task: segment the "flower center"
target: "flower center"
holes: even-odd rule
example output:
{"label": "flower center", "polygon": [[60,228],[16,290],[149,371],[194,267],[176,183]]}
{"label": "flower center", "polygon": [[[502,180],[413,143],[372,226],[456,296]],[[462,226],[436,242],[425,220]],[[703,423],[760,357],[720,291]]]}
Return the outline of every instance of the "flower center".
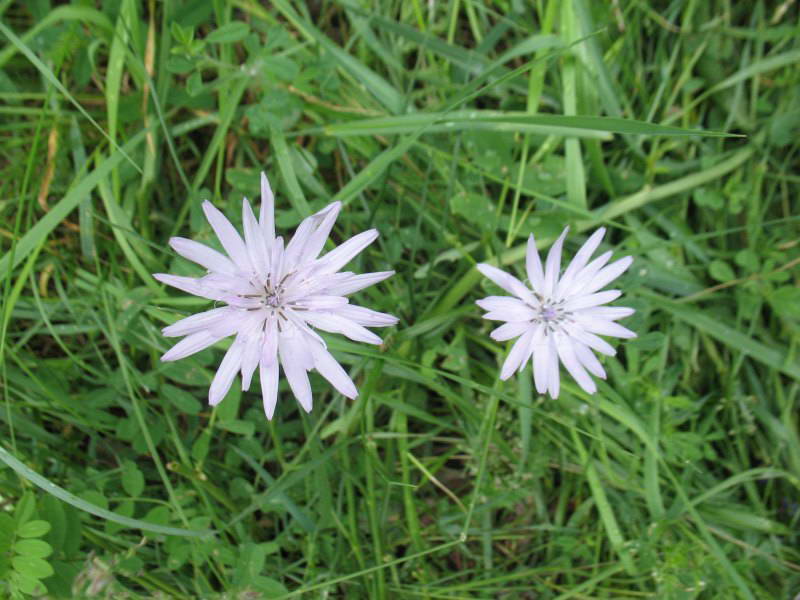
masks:
{"label": "flower center", "polygon": [[267,292],[263,298],[262,301],[265,306],[273,308],[277,308],[281,305],[281,301],[280,297],[277,293],[273,293]]}

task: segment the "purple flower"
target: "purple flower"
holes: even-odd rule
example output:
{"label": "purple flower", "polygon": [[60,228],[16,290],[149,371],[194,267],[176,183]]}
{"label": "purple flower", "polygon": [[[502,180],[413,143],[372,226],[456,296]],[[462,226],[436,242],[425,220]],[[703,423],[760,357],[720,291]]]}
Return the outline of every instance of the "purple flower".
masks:
{"label": "purple flower", "polygon": [[202,209],[228,256],[192,240],[175,237],[168,242],[177,253],[209,270],[205,276],[197,278],[155,273],[157,280],[181,290],[226,305],[187,317],[163,329],[164,336],[186,336],[160,358],[164,361],[179,360],[202,350],[231,335],[236,336],[218,368],[209,391],[209,404],[216,405],[225,397],[237,373],[242,373],[242,390],[248,390],[255,370],[259,369],[265,414],[271,420],[276,406],[280,365],[296,398],[307,412],[312,409],[312,393],[307,373],[314,368],[347,398],[356,398],[357,391],[353,381],[326,348],[326,343],[314,329],[343,334],[353,340],[379,345],[383,340],[365,327],[382,327],[396,324],[396,317],[351,304],[346,296],[388,278],[394,271],[359,274],[339,270],[378,237],[378,231],[373,229],[360,233],[319,258],[342,204],[335,202],[301,222],[288,245],[275,235],[273,194],[266,175],[261,173],[261,214],[257,221],[246,197],[243,201],[244,240],[223,214],[207,200]]}
{"label": "purple flower", "polygon": [[528,239],[526,267],[530,288],[514,276],[488,264],[476,265],[481,273],[513,296],[492,296],[476,301],[487,312],[483,318],[507,322],[490,333],[495,341],[505,341],[517,337],[502,367],[500,377],[503,381],[523,368],[532,356],[535,384],[538,394],[546,391],[555,399],[559,393],[559,359],[583,390],[590,394],[596,392],[596,385],[589,374],[605,379],[606,373],[592,350],[611,356],[615,355],[615,350],[596,334],[624,338],[636,337],[635,333],[615,322],[634,313],[632,308],[600,306],[619,298],[620,290],[598,291],[622,274],[632,263],[632,257],[628,256],[607,265],[612,253],[609,251],[588,262],[604,236],[605,228],[600,228],[585,242],[559,278],[562,245],[567,232],[567,227],[550,249],[544,269],[532,235]]}

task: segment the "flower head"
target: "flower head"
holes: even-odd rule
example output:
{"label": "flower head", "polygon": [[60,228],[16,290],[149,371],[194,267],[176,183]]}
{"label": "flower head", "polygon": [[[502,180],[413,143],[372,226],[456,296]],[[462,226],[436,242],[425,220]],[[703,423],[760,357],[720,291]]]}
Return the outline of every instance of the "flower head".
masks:
{"label": "flower head", "polygon": [[349,376],[328,351],[325,342],[313,329],[342,334],[353,340],[379,345],[382,339],[365,328],[389,326],[398,322],[394,316],[351,304],[346,296],[390,277],[394,271],[359,274],[338,271],[379,236],[376,229],[360,233],[319,258],[342,204],[335,202],[301,222],[289,244],[275,236],[273,195],[266,175],[261,174],[261,214],[257,221],[246,197],[243,201],[244,240],[225,216],[207,200],[201,207],[228,256],[195,241],[177,237],[170,239],[170,246],[182,256],[206,268],[209,273],[199,278],[155,273],[157,280],[191,294],[215,301],[224,305],[183,319],[163,329],[164,336],[186,336],[161,357],[162,361],[174,361],[198,352],[231,335],[236,336],[218,368],[209,391],[209,404],[216,405],[225,397],[237,373],[242,372],[242,390],[248,390],[254,372],[258,367],[266,416],[271,420],[276,406],[280,363],[296,398],[307,412],[312,408],[312,394],[307,372],[314,368],[347,398],[356,398],[357,390]]}
{"label": "flower head", "polygon": [[568,227],[550,248],[544,269],[532,235],[528,239],[526,267],[530,288],[514,276],[488,264],[476,265],[481,273],[513,296],[492,296],[476,301],[487,312],[483,318],[507,322],[490,333],[493,340],[504,341],[518,337],[502,367],[500,377],[504,380],[523,368],[532,355],[535,384],[538,394],[548,393],[555,399],[559,393],[559,359],[583,390],[590,394],[596,392],[596,386],[589,373],[605,379],[606,373],[592,350],[611,356],[615,355],[615,350],[596,334],[625,338],[637,337],[635,333],[618,324],[616,320],[634,314],[632,308],[600,306],[617,299],[622,293],[618,290],[598,291],[624,272],[632,262],[632,257],[625,257],[607,265],[612,253],[608,250],[590,262],[590,258],[599,245],[605,233],[605,227],[595,231],[583,245],[559,278],[561,251]]}

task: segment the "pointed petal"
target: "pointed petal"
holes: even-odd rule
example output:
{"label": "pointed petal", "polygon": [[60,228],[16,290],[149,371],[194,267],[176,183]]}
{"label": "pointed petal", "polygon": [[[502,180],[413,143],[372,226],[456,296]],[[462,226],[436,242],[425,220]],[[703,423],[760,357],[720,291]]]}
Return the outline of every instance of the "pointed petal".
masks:
{"label": "pointed petal", "polygon": [[236,375],[241,368],[242,364],[243,344],[234,342],[227,351],[215,375],[209,390],[209,404],[214,407],[225,397]]}
{"label": "pointed petal", "polygon": [[398,321],[398,318],[386,313],[371,310],[357,305],[348,304],[336,309],[334,313],[351,320],[360,325],[371,327],[383,327],[395,325]]}
{"label": "pointed petal", "polygon": [[277,362],[277,353],[279,342],[279,335],[277,327],[277,320],[275,316],[270,316],[265,320],[264,331],[264,339],[261,356],[260,363],[265,366],[271,365]]}
{"label": "pointed petal", "polygon": [[364,327],[356,323],[351,320],[336,314],[330,313],[308,311],[303,315],[303,319],[311,325],[321,330],[336,333],[340,333],[352,340],[378,345],[382,343],[381,338]]}
{"label": "pointed petal", "polygon": [[243,352],[241,369],[242,381],[242,390],[246,391],[249,389],[253,375],[260,362],[262,350],[262,342],[261,335],[257,334],[251,334],[243,343],[244,348]]}
{"label": "pointed petal", "polygon": [[594,375],[605,380],[606,376],[605,371],[599,361],[591,350],[587,346],[580,342],[573,339],[573,345],[578,359],[587,370]]}
{"label": "pointed petal", "polygon": [[223,338],[212,334],[206,331],[201,331],[187,336],[176,344],[161,357],[161,362],[168,362],[178,360],[187,357],[200,351],[214,344]]}
{"label": "pointed petal", "polygon": [[580,294],[581,290],[590,282],[595,275],[608,261],[612,255],[612,251],[607,251],[593,260],[585,267],[576,273],[569,285],[562,286],[561,298],[568,299],[573,296]]}
{"label": "pointed petal", "polygon": [[221,307],[188,316],[162,329],[162,334],[167,337],[172,337],[188,335],[206,330],[211,325],[230,316],[231,309],[227,307]]}
{"label": "pointed petal", "polygon": [[542,394],[546,393],[549,381],[549,371],[548,366],[550,362],[549,356],[551,349],[546,337],[540,336],[537,344],[532,344],[534,380],[537,393]]}
{"label": "pointed petal", "polygon": [[559,369],[558,354],[555,342],[555,336],[551,334],[548,336],[549,348],[547,355],[548,362],[547,366],[548,374],[548,392],[553,399],[557,398],[559,394],[560,378]]}
{"label": "pointed petal", "polygon": [[395,271],[378,272],[361,274],[356,275],[351,273],[349,277],[344,278],[340,281],[325,287],[324,292],[328,294],[345,296],[375,284],[395,274]]}
{"label": "pointed petal", "polygon": [[600,289],[618,277],[629,268],[633,261],[633,257],[629,256],[618,260],[603,268],[587,283],[586,287],[579,291],[585,294],[592,293]]}
{"label": "pointed petal", "polygon": [[249,202],[245,197],[243,200],[243,221],[245,240],[248,255],[258,277],[263,282],[267,272],[269,263],[269,258],[263,232],[259,226]]}
{"label": "pointed petal", "polygon": [[556,344],[559,357],[567,370],[583,390],[590,394],[596,393],[596,385],[586,371],[577,357],[571,341],[568,336],[562,334],[557,336],[558,338]]}
{"label": "pointed petal", "polygon": [[626,307],[619,307],[615,306],[611,307],[599,306],[583,310],[580,314],[593,318],[599,318],[609,320],[616,320],[627,317],[635,313],[634,309]]}
{"label": "pointed petal", "polygon": [[286,247],[284,255],[284,260],[286,267],[285,272],[293,270],[295,266],[302,263],[306,245],[311,236],[316,225],[316,217],[313,215],[304,219],[300,224]]}
{"label": "pointed petal", "polygon": [[581,325],[573,324],[567,324],[563,327],[570,336],[598,352],[610,356],[616,356],[616,350],[606,341],[594,334],[584,330]]}
{"label": "pointed petal", "polygon": [[320,274],[329,273],[333,273],[339,270],[363,250],[377,238],[379,234],[376,229],[372,229],[363,232],[351,238],[328,253],[318,260],[315,266],[315,271]]}
{"label": "pointed petal", "polygon": [[576,316],[576,322],[585,330],[592,333],[609,336],[628,339],[637,337],[636,333],[612,321],[600,319],[581,317]]}
{"label": "pointed petal", "polygon": [[509,322],[502,325],[493,330],[490,334],[491,338],[499,342],[506,341],[521,335],[532,326],[529,322],[515,321],[517,322]]}
{"label": "pointed petal", "polygon": [[313,364],[313,357],[306,356],[310,353],[302,343],[298,341],[297,336],[282,336],[279,346],[279,352],[280,362],[293,394],[306,412],[310,412],[312,407],[312,393],[305,365],[309,363]]}
{"label": "pointed petal", "polygon": [[342,203],[337,201],[329,205],[315,215],[318,225],[309,237],[304,251],[303,262],[316,259],[322,250],[341,209]]}
{"label": "pointed petal", "polygon": [[605,227],[601,227],[592,234],[582,246],[576,254],[564,272],[558,284],[556,292],[556,300],[565,297],[564,291],[568,289],[574,280],[576,275],[585,267],[590,258],[601,242],[606,231]]}
{"label": "pointed petal", "polygon": [[564,240],[568,232],[569,228],[566,226],[562,233],[557,239],[549,250],[546,262],[544,280],[544,285],[542,295],[548,298],[552,297],[555,291],[558,280],[560,268],[561,254]]}
{"label": "pointed petal", "polygon": [[492,296],[476,301],[476,304],[485,310],[489,311],[483,317],[484,319],[510,321],[524,321],[529,322],[537,317],[537,312],[515,297]]}
{"label": "pointed petal", "polygon": [[169,240],[169,245],[179,254],[185,258],[202,266],[210,271],[234,275],[237,270],[233,262],[222,254],[211,248],[194,240],[178,237],[174,237]]}
{"label": "pointed petal", "polygon": [[334,386],[334,388],[347,398],[354,399],[358,394],[357,390],[352,380],[343,368],[327,350],[320,345],[312,344],[311,349],[314,359],[314,366],[319,373]]}
{"label": "pointed petal", "polygon": [[531,341],[537,328],[531,327],[525,331],[513,345],[502,367],[500,377],[501,380],[506,380],[516,371],[522,367],[530,356],[532,350],[531,345]]}
{"label": "pointed petal", "polygon": [[224,249],[239,269],[248,273],[253,270],[250,262],[245,244],[241,237],[231,223],[223,213],[207,200],[202,203],[203,210],[208,220]]}
{"label": "pointed petal", "polygon": [[278,397],[279,369],[279,364],[277,360],[273,360],[270,364],[260,363],[260,367],[259,371],[262,393],[263,406],[267,419],[272,420]]}
{"label": "pointed petal", "polygon": [[274,197],[266,174],[262,171],[261,176],[261,202],[259,223],[263,233],[264,238],[268,248],[272,244],[275,238],[274,211]]}
{"label": "pointed petal", "polygon": [[526,269],[528,278],[534,291],[542,292],[544,288],[544,273],[540,257],[536,245],[534,235],[530,234],[527,245],[526,258]]}
{"label": "pointed petal", "polygon": [[566,301],[564,305],[564,310],[572,312],[597,306],[610,302],[618,298],[623,293],[619,290],[606,290],[606,291],[585,295],[580,295]]}
{"label": "pointed petal", "polygon": [[537,302],[532,292],[516,277],[491,265],[484,263],[480,263],[475,266],[483,275],[492,281],[501,288],[526,302],[533,304]]}

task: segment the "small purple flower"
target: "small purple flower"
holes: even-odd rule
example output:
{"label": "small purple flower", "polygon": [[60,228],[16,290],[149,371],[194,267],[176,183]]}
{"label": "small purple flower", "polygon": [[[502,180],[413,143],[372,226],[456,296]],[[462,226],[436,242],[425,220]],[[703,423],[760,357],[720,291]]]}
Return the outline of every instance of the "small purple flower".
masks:
{"label": "small purple flower", "polygon": [[226,305],[187,317],[163,329],[164,336],[186,336],[160,358],[164,361],[173,361],[192,355],[231,335],[236,337],[220,364],[209,390],[209,403],[215,406],[225,397],[237,373],[242,372],[242,390],[248,390],[255,370],[259,368],[264,410],[268,419],[272,419],[277,401],[280,363],[295,398],[308,413],[312,407],[312,394],[307,372],[314,368],[341,393],[351,399],[357,396],[356,387],[348,375],[327,349],[325,342],[313,329],[342,334],[353,340],[379,345],[383,340],[366,328],[396,325],[397,317],[351,304],[346,296],[390,277],[394,271],[359,274],[338,271],[378,237],[378,231],[373,229],[360,233],[323,256],[318,257],[341,209],[341,202],[335,202],[301,222],[288,245],[275,235],[273,194],[266,175],[261,173],[261,214],[257,221],[247,198],[243,200],[244,240],[225,216],[207,200],[202,209],[228,256],[190,239],[174,237],[168,242],[177,253],[209,270],[205,276],[197,278],[155,273],[156,280],[191,294],[219,302]]}
{"label": "small purple flower", "polygon": [[615,350],[596,334],[625,338],[637,337],[635,333],[613,321],[632,315],[632,308],[600,306],[618,298],[622,292],[618,290],[598,291],[622,274],[632,263],[630,255],[605,266],[613,253],[609,251],[588,262],[604,236],[605,228],[598,229],[584,244],[559,278],[562,245],[567,232],[567,227],[550,249],[544,269],[532,235],[528,239],[526,267],[530,288],[515,277],[489,264],[476,265],[480,272],[514,297],[492,296],[476,301],[487,312],[483,318],[507,322],[490,333],[493,340],[504,341],[518,337],[502,367],[500,377],[503,381],[523,368],[532,356],[535,384],[538,394],[548,393],[555,399],[559,393],[559,359],[584,391],[592,395],[596,390],[596,385],[588,373],[604,379],[607,375],[592,350],[611,356],[615,355]]}

